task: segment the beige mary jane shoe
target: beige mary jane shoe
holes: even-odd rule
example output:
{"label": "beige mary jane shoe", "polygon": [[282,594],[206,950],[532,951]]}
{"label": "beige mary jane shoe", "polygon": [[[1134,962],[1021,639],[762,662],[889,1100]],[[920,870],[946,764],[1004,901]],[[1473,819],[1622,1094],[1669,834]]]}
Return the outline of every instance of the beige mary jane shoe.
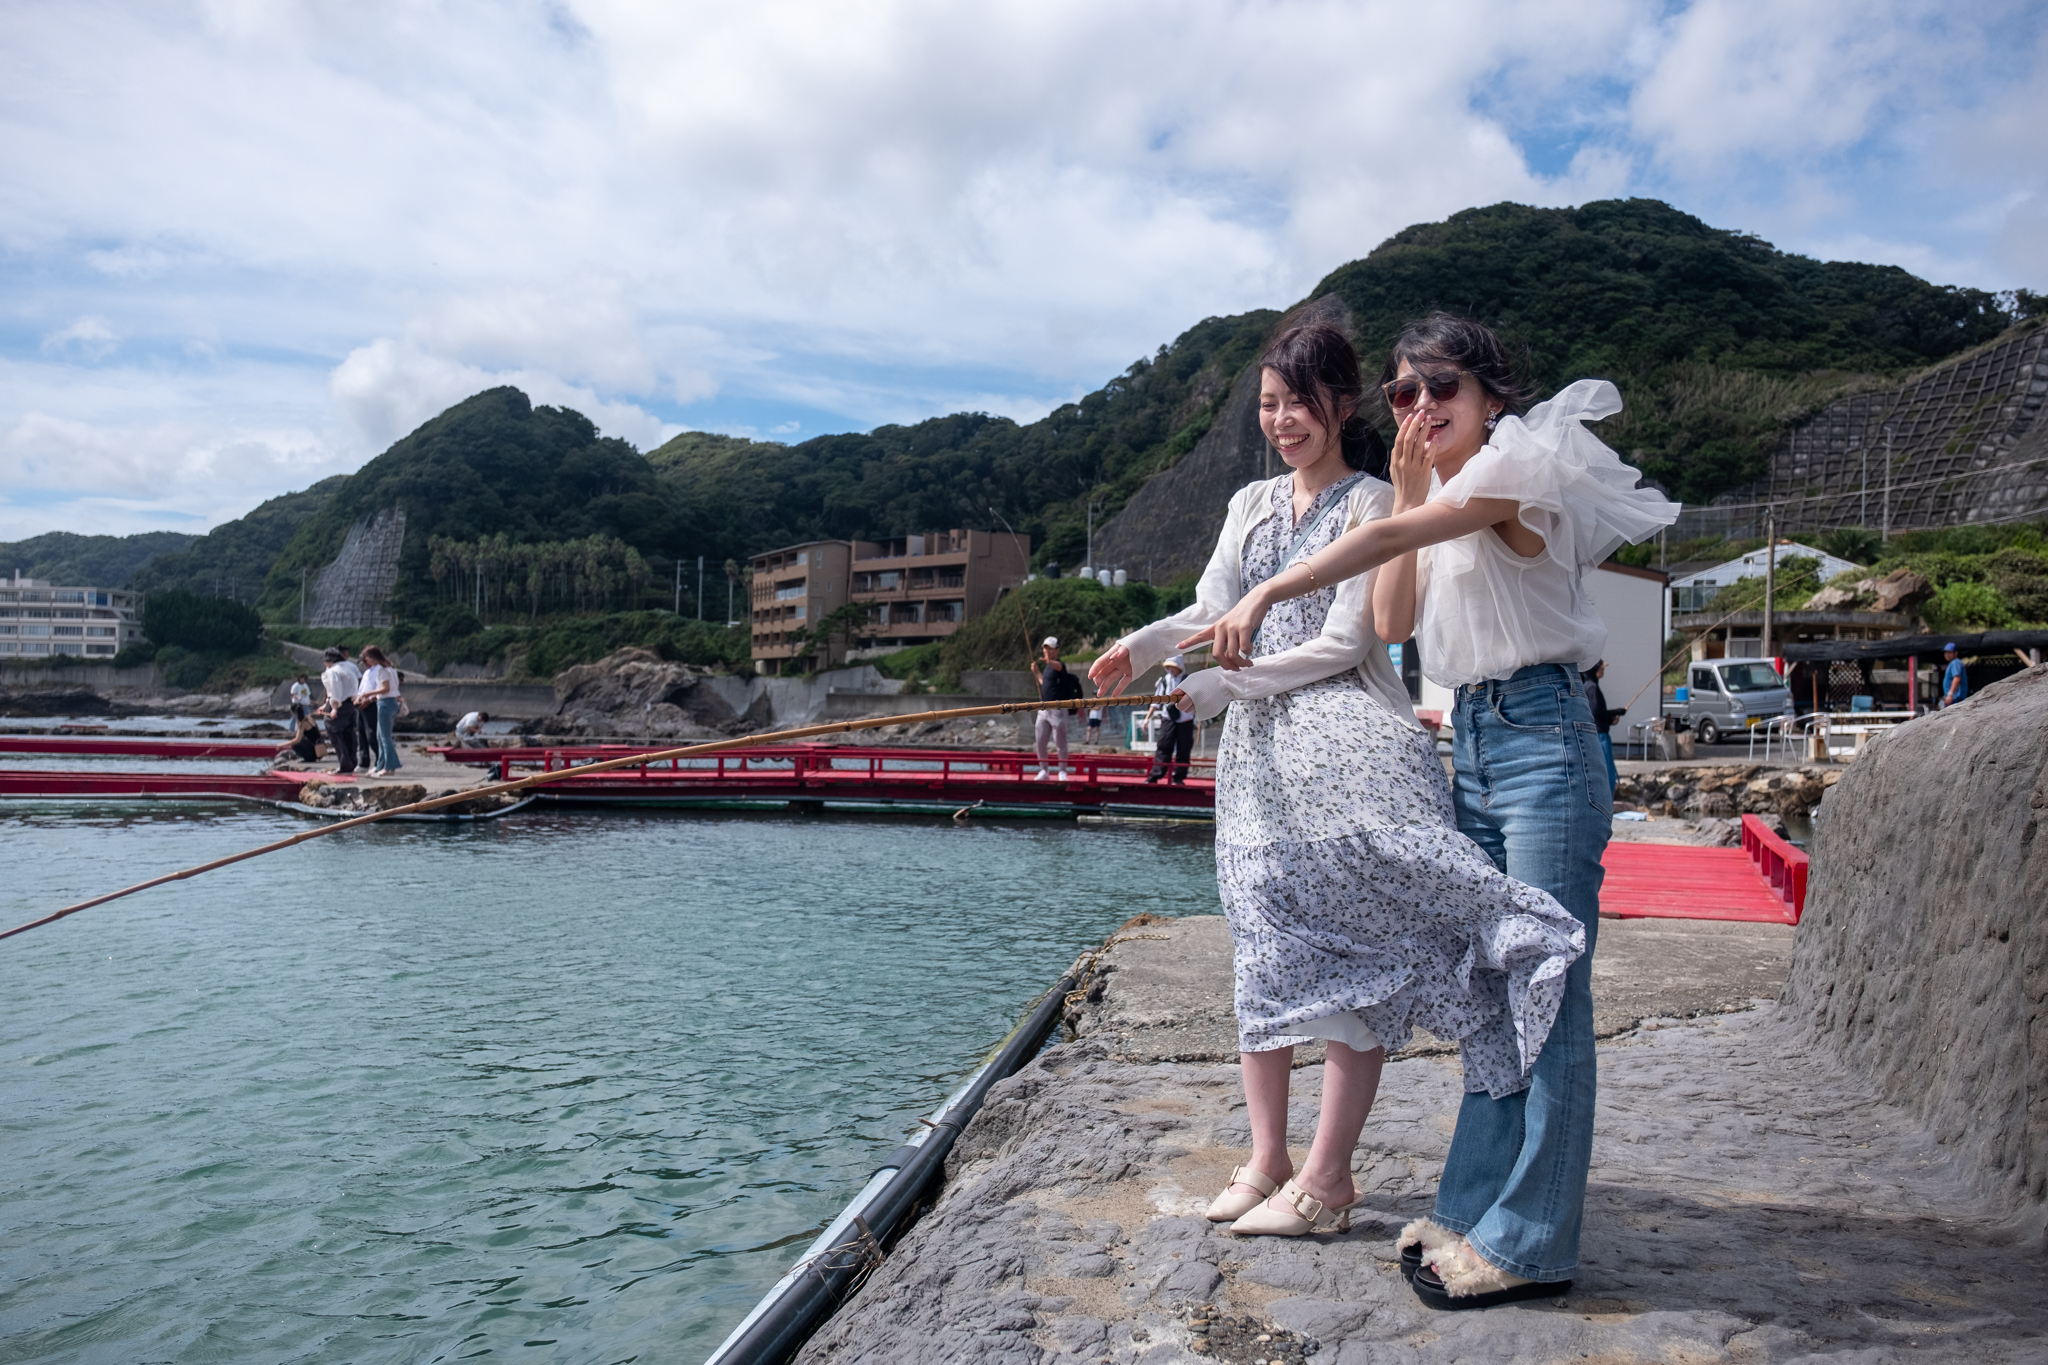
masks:
{"label": "beige mary jane shoe", "polygon": [[[1204,1216],[1211,1222],[1233,1223],[1271,1197],[1279,1187],[1267,1177],[1253,1168],[1245,1166],[1234,1168],[1225,1189],[1208,1206]],[[1245,1193],[1230,1187],[1244,1184],[1259,1192],[1255,1194]]]}
{"label": "beige mary jane shoe", "polygon": [[1336,1209],[1329,1208],[1290,1179],[1278,1192],[1279,1199],[1287,1208],[1275,1209],[1270,1202],[1263,1201],[1234,1222],[1229,1230],[1236,1235],[1271,1235],[1293,1237],[1312,1234],[1344,1233],[1350,1231],[1349,1205]]}

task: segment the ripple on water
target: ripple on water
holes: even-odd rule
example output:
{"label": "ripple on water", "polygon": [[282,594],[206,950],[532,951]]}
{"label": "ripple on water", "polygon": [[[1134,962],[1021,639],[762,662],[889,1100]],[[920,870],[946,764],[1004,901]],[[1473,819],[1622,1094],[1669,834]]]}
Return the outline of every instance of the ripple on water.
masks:
{"label": "ripple on water", "polygon": [[[552,1361],[690,1360],[707,1352],[865,1180],[874,1162],[945,1095],[1076,953],[1136,912],[1199,913],[1215,906],[1213,858],[1206,834],[896,819],[549,813],[473,827],[390,826],[351,832],[101,908],[0,946],[0,1157],[0,1360],[429,1361],[481,1355]],[[0,809],[12,858],[0,901],[9,924],[96,890],[233,851],[303,827],[276,812],[14,803]]]}

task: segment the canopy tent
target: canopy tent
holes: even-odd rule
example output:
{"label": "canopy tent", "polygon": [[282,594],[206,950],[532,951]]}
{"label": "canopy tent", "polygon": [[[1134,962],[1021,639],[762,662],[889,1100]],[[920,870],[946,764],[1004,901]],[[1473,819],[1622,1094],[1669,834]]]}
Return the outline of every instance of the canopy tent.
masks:
{"label": "canopy tent", "polygon": [[2048,648],[2048,630],[2005,630],[1968,634],[1903,636],[1874,640],[1819,640],[1786,644],[1779,652],[1787,662],[1836,662],[1936,657],[1952,642],[1962,655],[1982,655]]}

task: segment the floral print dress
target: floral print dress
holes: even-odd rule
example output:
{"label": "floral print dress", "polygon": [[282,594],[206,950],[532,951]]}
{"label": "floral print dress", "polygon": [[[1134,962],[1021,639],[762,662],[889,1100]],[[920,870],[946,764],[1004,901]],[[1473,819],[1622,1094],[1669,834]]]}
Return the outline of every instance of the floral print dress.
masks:
{"label": "floral print dress", "polygon": [[[1454,824],[1449,785],[1431,737],[1399,719],[1368,693],[1356,669],[1287,692],[1230,703],[1217,760],[1217,864],[1222,903],[1233,935],[1236,1009],[1243,1051],[1265,1051],[1329,1037],[1363,1049],[1402,1046],[1416,1026],[1460,1043],[1467,1089],[1499,1097],[1523,1090],[1562,1000],[1565,969],[1584,949],[1584,929],[1551,895],[1506,877]],[[1248,590],[1279,572],[1296,531],[1290,477],[1272,485],[1273,514],[1251,530],[1242,552],[1243,587]],[[1319,636],[1336,593],[1329,587],[1274,607],[1261,626],[1253,656],[1276,654]],[[1312,553],[1342,534],[1343,517],[1326,516],[1300,554]],[[1308,525],[1332,489],[1297,524]]]}

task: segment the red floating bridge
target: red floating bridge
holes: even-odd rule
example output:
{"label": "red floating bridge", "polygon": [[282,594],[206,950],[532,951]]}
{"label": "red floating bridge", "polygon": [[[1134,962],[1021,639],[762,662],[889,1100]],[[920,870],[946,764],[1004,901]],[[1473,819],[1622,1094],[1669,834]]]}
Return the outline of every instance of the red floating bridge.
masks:
{"label": "red floating bridge", "polygon": [[1742,816],[1743,847],[1731,848],[1611,842],[1603,858],[1606,874],[1601,893],[1601,914],[1611,917],[1705,919],[1797,924],[1804,910],[1809,856],[1782,839],[1751,814]]}
{"label": "red floating bridge", "polygon": [[[559,801],[622,804],[709,805],[762,802],[984,807],[1058,815],[1092,813],[1209,817],[1214,807],[1214,779],[1191,776],[1184,785],[1145,781],[1151,759],[1138,755],[1073,755],[1069,775],[1038,778],[1036,755],[1022,750],[951,750],[827,745],[778,745],[733,750],[699,759],[672,759],[549,783],[535,794]],[[576,746],[516,749],[432,749],[450,761],[496,768],[501,779],[510,779],[518,767],[553,772],[654,751],[635,746]]]}
{"label": "red floating bridge", "polygon": [[25,797],[151,797],[174,798],[242,797],[271,801],[294,801],[309,774],[296,773],[150,773],[0,769],[0,796]]}
{"label": "red floating bridge", "polygon": [[79,737],[67,735],[0,735],[0,754],[18,754],[196,759],[274,758],[282,741],[215,740],[185,741],[168,739]]}

